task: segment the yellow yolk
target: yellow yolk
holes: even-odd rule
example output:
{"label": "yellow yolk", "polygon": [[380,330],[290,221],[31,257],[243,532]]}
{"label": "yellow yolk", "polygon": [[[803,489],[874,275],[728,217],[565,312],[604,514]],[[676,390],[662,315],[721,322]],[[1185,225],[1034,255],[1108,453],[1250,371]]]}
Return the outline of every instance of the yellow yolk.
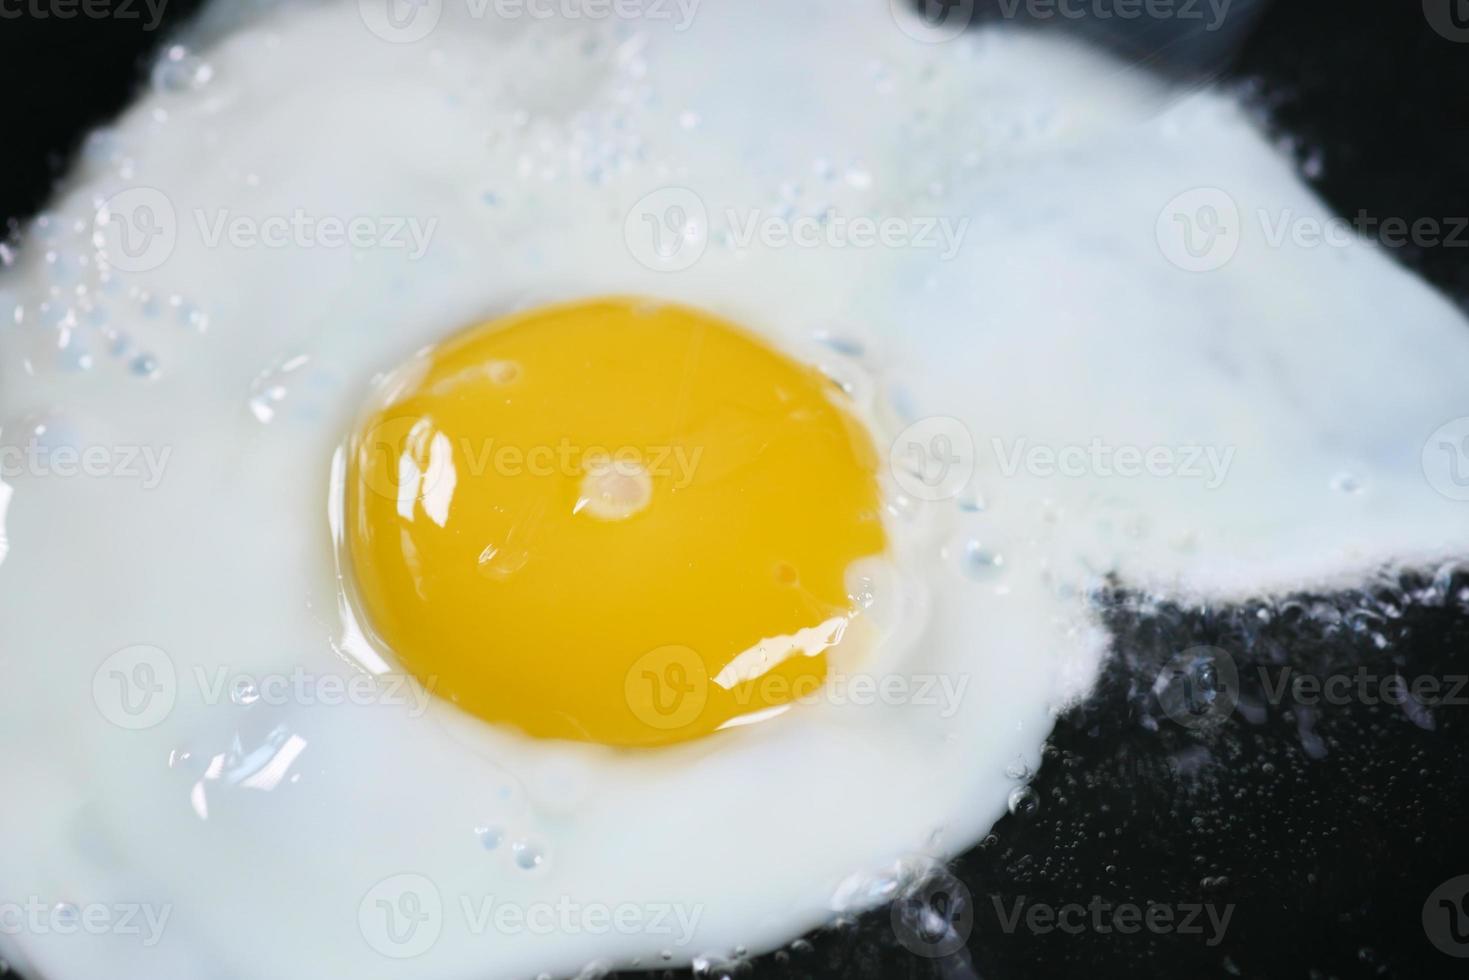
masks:
{"label": "yellow yolk", "polygon": [[730,324],[690,308],[628,299],[604,299],[540,309],[474,327],[415,359],[389,386],[390,404],[367,419],[350,444],[346,531],[360,604],[377,636],[430,691],[489,721],[510,723],[533,735],[633,747],[681,741],[747,721],[816,692],[827,673],[827,654],[856,614],[846,578],[852,561],[884,551],[874,446],[829,379]]}

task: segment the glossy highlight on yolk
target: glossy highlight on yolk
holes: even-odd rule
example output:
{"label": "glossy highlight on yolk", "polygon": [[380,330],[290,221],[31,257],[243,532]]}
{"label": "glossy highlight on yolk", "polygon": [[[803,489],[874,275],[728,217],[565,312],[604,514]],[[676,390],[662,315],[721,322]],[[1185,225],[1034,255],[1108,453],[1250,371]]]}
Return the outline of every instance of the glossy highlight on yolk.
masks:
{"label": "glossy highlight on yolk", "polygon": [[431,691],[488,721],[512,724],[533,736],[646,747],[685,740],[765,716],[818,689],[827,672],[827,652],[849,632],[856,610],[846,578],[853,561],[885,551],[874,446],[830,379],[727,322],[688,307],[613,297],[542,308],[476,326],[417,357],[388,381],[384,406],[366,418],[349,445],[346,534],[359,605],[376,636]]}

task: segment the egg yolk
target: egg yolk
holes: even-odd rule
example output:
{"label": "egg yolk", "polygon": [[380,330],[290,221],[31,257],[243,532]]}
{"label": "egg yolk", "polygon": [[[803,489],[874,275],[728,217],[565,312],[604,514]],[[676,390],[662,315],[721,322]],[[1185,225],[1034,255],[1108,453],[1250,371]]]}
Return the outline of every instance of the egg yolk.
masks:
{"label": "egg yolk", "polygon": [[387,405],[367,417],[350,442],[345,529],[359,605],[374,633],[431,692],[488,721],[513,724],[531,735],[628,747],[679,742],[761,718],[817,692],[827,675],[829,650],[855,634],[847,576],[853,561],[885,551],[874,445],[830,379],[727,322],[685,306],[613,298],[542,308],[479,325],[418,356],[385,385]]}

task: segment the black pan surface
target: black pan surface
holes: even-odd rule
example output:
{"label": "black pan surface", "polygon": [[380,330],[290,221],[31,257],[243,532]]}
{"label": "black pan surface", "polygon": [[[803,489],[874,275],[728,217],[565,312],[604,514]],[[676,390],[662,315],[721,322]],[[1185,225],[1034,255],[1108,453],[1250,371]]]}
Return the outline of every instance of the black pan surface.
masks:
{"label": "black pan surface", "polygon": [[[1469,828],[1469,685],[1429,712],[1361,697],[1318,710],[1275,706],[1261,681],[1283,667],[1320,673],[1357,671],[1438,679],[1446,697],[1469,672],[1469,573],[1425,568],[1420,574],[1374,584],[1375,602],[1402,609],[1398,618],[1364,621],[1362,594],[1299,596],[1264,606],[1187,610],[1155,605],[1119,586],[1104,599],[1117,651],[1093,697],[1059,721],[1028,799],[953,865],[951,880],[896,906],[809,936],[786,949],[733,967],[739,975],[761,978],[1258,978],[1428,978],[1469,976],[1469,876]],[[1281,0],[1263,7],[1247,38],[1207,66],[1248,98],[1341,216],[1469,223],[1469,6],[1463,0]],[[0,213],[15,226],[41,206],[85,132],[125,106],[139,82],[146,56],[196,2],[164,2],[158,23],[140,0],[136,19],[36,18],[25,3],[0,2]],[[1162,666],[1178,651],[1202,643],[1230,650],[1239,669],[1238,703],[1208,726],[1172,725],[1150,692]],[[1458,239],[1392,253],[1461,303],[1469,304],[1469,234]],[[1182,72],[1171,41],[1141,46],[1133,33],[1127,55],[1173,73]],[[1172,925],[1127,931],[1117,909],[1168,906]],[[1089,926],[1074,932],[1029,916],[1033,907],[1080,907]]]}

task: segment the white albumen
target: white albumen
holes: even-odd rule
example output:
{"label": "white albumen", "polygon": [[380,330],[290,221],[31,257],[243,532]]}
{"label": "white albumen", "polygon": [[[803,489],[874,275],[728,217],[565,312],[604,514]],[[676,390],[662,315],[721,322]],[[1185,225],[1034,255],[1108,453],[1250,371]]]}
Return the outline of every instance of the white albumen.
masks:
{"label": "white albumen", "polygon": [[[1419,468],[1424,438],[1465,409],[1469,330],[1452,306],[1367,246],[1271,247],[1251,218],[1232,262],[1207,274],[1180,270],[1160,250],[1156,223],[1173,196],[1201,185],[1224,189],[1245,212],[1325,213],[1238,110],[1217,93],[1168,91],[1082,48],[1032,35],[986,32],[928,45],[899,30],[885,3],[706,1],[691,20],[499,20],[446,0],[436,29],[418,44],[389,44],[365,28],[357,2],[325,3],[241,16],[223,5],[207,12],[192,42],[213,73],[145,96],[89,152],[0,285],[21,309],[20,322],[0,327],[0,442],[14,448],[42,421],[45,441],[169,452],[163,480],[11,475],[0,593],[7,683],[1,689],[0,900],[167,910],[163,936],[26,929],[0,935],[0,953],[44,978],[512,977],[614,964],[771,948],[843,911],[880,901],[907,870],[968,847],[994,823],[1024,767],[1034,769],[1054,712],[1088,689],[1106,643],[1083,598],[1104,576],[1184,596],[1221,597],[1347,580],[1383,562],[1429,559],[1469,543],[1469,511],[1435,492]],[[526,740],[434,706],[234,703],[208,686],[237,673],[354,676],[356,646],[341,615],[326,511],[333,453],[380,373],[462,325],[527,304],[611,292],[663,295],[723,313],[799,352],[818,331],[866,339],[881,373],[855,376],[915,417],[959,416],[979,443],[981,511],[893,498],[903,580],[877,597],[894,634],[873,668],[966,685],[954,713],[933,705],[820,704],[687,747],[637,755]],[[969,219],[962,249],[731,247],[724,215],[781,211]],[[1005,475],[990,442],[1085,446],[1094,436],[1111,445],[1233,448],[1226,479]],[[208,246],[195,211],[260,219],[299,210],[313,217],[402,216],[435,223],[427,249]],[[178,218],[176,246],[156,269],[101,276],[91,235],[98,202],[138,185],[163,191]],[[711,215],[713,242],[695,265],[674,275],[645,269],[623,235],[629,210],[649,192],[693,188]],[[137,643],[167,651],[178,689],[166,719],[135,732],[111,723],[93,679],[112,653]],[[484,900],[498,905],[681,911],[693,931],[621,932],[580,920],[569,933],[475,927]],[[383,955],[376,901],[427,880],[443,910],[414,940]],[[969,540],[1004,554],[1004,564],[977,578],[964,566]],[[519,867],[515,842],[538,849],[540,866]],[[487,850],[475,828],[504,834]]]}

